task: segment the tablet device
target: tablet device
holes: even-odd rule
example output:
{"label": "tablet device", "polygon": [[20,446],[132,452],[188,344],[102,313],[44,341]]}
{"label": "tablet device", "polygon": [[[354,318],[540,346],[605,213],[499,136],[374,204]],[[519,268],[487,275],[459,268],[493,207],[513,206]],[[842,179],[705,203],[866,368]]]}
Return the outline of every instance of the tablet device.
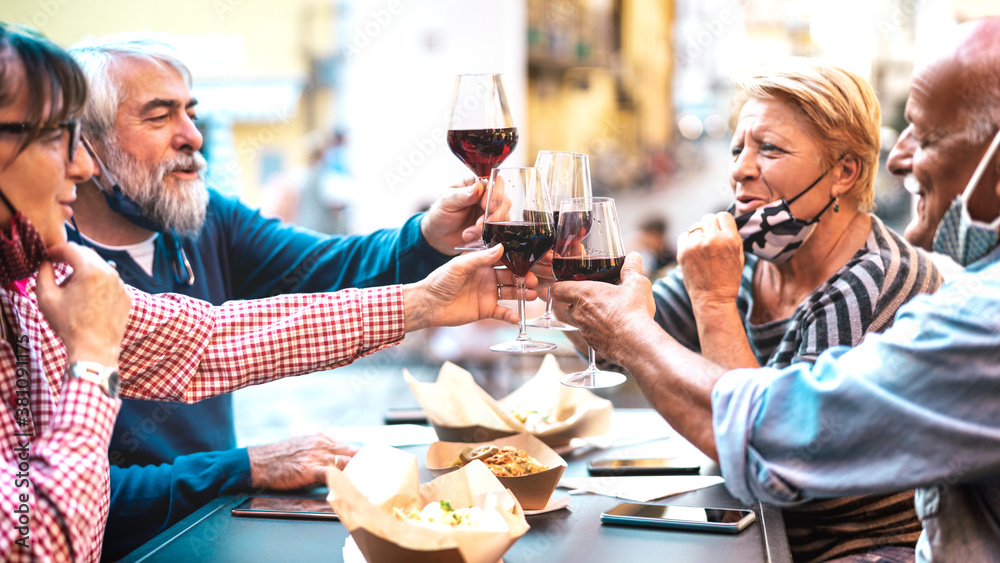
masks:
{"label": "tablet device", "polygon": [[277,497],[249,497],[231,510],[232,515],[240,517],[279,518],[296,519],[325,520],[338,520],[337,516],[328,502],[324,499]]}

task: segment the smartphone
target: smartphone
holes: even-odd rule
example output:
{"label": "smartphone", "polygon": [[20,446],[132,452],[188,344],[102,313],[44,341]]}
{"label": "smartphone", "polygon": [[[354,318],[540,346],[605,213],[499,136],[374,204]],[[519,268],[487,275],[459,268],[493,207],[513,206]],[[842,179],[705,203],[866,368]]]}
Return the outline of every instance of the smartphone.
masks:
{"label": "smartphone", "polygon": [[323,499],[274,497],[249,497],[231,510],[233,516],[244,517],[277,518],[320,520],[338,520],[337,516],[328,502]]}
{"label": "smartphone", "polygon": [[599,459],[591,460],[588,464],[588,470],[591,475],[604,476],[662,475],[698,474],[700,470],[700,466],[688,460],[681,458],[646,458],[644,459]]}
{"label": "smartphone", "polygon": [[755,521],[755,514],[750,509],[728,509],[661,505],[648,503],[621,503],[601,514],[602,523],[672,528],[677,529],[730,533],[736,534]]}
{"label": "smartphone", "polygon": [[420,408],[392,408],[385,411],[384,416],[385,424],[410,424],[427,425],[429,422],[424,411]]}

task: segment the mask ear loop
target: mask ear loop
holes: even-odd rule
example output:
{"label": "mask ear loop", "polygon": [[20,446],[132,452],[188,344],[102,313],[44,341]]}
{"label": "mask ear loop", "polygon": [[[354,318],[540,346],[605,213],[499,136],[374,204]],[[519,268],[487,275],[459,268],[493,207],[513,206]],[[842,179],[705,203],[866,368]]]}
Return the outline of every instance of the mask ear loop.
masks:
{"label": "mask ear loop", "polygon": [[[813,188],[841,162],[846,155],[846,154],[840,156],[834,164],[829,168],[809,186],[790,200],[786,202],[789,206]],[[832,196],[829,203],[811,220],[804,222],[808,225],[818,222],[820,217],[827,211],[831,205],[837,204],[835,211],[839,211],[839,205],[838,198]]]}
{"label": "mask ear loop", "polygon": [[980,161],[970,180],[962,194],[962,202],[967,206],[968,202],[988,167],[1000,144],[1000,130],[998,130],[982,159]]}
{"label": "mask ear loop", "polygon": [[[86,137],[81,136],[81,141],[92,158],[99,166],[101,181],[96,177],[91,178],[104,194],[114,194],[113,198],[108,198],[109,206],[117,212],[127,212],[136,217],[142,217],[141,210],[137,204],[123,195],[121,188],[92,147]],[[150,229],[165,235],[165,242],[170,255],[171,267],[176,283],[193,287],[195,280],[193,269],[182,246],[175,229],[170,229],[169,233],[165,233],[150,225]],[[73,218],[73,225],[82,242],[82,236]],[[104,182],[105,178],[112,188],[109,188]]]}

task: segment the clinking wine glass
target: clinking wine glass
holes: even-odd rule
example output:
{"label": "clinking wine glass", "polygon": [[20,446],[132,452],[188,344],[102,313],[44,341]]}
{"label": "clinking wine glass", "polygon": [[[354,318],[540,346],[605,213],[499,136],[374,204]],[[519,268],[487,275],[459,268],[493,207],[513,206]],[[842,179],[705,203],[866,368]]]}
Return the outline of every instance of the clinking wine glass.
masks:
{"label": "clinking wine glass", "polygon": [[[553,258],[553,274],[558,281],[598,281],[616,284],[620,283],[620,274],[625,258],[625,254],[614,199],[597,197],[565,199],[561,202]],[[589,365],[586,370],[566,375],[560,383],[573,387],[594,388],[611,387],[623,383],[626,378],[622,373],[599,370],[596,365],[594,349],[588,346]],[[611,331],[614,327],[605,327]]]}
{"label": "clinking wine glass", "polygon": [[[450,149],[477,177],[485,187],[490,177],[491,170],[503,163],[514,149],[518,140],[518,133],[511,117],[507,99],[500,74],[466,74],[457,76],[451,109],[447,140]],[[473,241],[455,249],[470,251],[485,249],[482,241]]]}
{"label": "clinking wine glass", "polygon": [[[559,151],[540,151],[536,158],[535,167],[539,168],[546,183],[553,213],[553,225],[558,225],[559,205],[565,199],[585,197],[592,197],[592,188],[589,164],[589,158],[587,154]],[[576,327],[559,321],[552,313],[552,297],[550,291],[547,296],[545,313],[541,316],[527,321],[527,326],[567,331],[576,331]]]}
{"label": "clinking wine glass", "polygon": [[555,344],[533,340],[527,336],[525,324],[525,277],[530,269],[553,245],[552,213],[543,178],[536,167],[493,169],[488,183],[483,235],[485,243],[489,246],[503,244],[504,251],[501,261],[514,275],[518,293],[519,335],[514,340],[491,346],[491,351],[511,353],[526,353],[547,351],[556,348]]}

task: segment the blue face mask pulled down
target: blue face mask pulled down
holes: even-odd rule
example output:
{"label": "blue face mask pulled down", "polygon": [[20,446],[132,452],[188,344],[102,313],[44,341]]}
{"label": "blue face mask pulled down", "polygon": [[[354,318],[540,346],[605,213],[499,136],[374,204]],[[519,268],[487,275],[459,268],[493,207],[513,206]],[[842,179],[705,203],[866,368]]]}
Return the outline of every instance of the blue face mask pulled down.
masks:
{"label": "blue face mask pulled down", "polygon": [[[789,206],[817,185],[833,168],[830,168],[805,189],[788,202],[783,198],[736,217],[735,221],[740,235],[743,240],[744,251],[774,263],[782,263],[791,258],[815,227],[823,213],[835,202],[837,198],[831,198],[830,202],[811,220],[805,220],[793,216]],[[735,209],[735,204],[729,210],[731,214]]]}
{"label": "blue face mask pulled down", "polygon": [[1000,144],[1000,131],[998,131],[978,165],[973,175],[962,194],[956,197],[944,214],[936,230],[932,245],[933,250],[949,256],[964,267],[977,261],[997,246],[1000,235],[1000,216],[988,224],[971,218],[967,205],[981,178],[990,164]]}
{"label": "blue face mask pulled down", "polygon": [[[101,181],[96,177],[92,178],[103,193],[110,208],[141,228],[162,234],[169,255],[169,259],[176,283],[192,286],[195,280],[193,269],[181,245],[181,238],[173,228],[168,229],[148,219],[143,213],[140,205],[123,193],[121,188],[111,175],[86,138],[81,139],[92,159],[98,164],[101,175]],[[79,236],[79,230],[76,226],[75,219],[71,219],[74,228]],[[83,245],[83,238],[78,236],[76,242]],[[105,186],[104,181],[111,187]]]}

